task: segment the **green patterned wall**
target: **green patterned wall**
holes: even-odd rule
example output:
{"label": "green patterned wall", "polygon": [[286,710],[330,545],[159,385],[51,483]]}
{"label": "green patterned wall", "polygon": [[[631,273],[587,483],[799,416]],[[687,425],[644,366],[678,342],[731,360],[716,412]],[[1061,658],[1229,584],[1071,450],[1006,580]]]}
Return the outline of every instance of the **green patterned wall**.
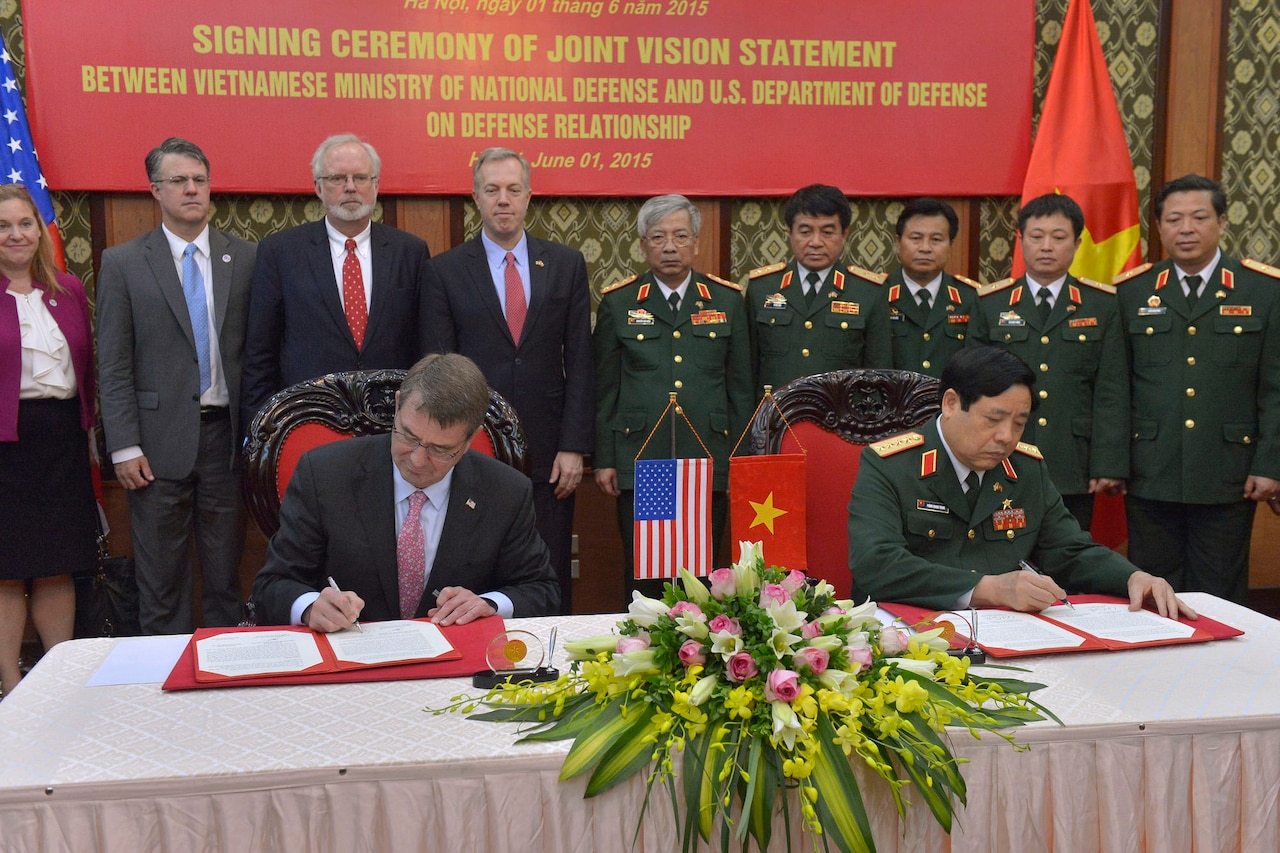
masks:
{"label": "green patterned wall", "polygon": [[[1228,129],[1223,174],[1232,202],[1229,218],[1233,226],[1275,219],[1277,173],[1272,161],[1279,127],[1280,31],[1273,0],[1235,0],[1231,9],[1226,110]],[[1145,216],[1149,204],[1159,0],[1094,0],[1093,8],[1124,122],[1140,194],[1145,251],[1147,230]],[[534,197],[530,212],[530,229],[536,234],[581,247],[586,257],[594,291],[635,271],[641,262],[632,226],[638,202],[633,199]],[[731,203],[729,274],[738,279],[752,268],[784,258],[788,253],[781,213],[784,199],[742,198]],[[214,225],[251,240],[322,215],[316,199],[293,196],[215,196]],[[856,198],[849,255],[870,268],[889,269],[894,262],[892,227],[902,202],[898,199]],[[993,197],[979,200],[979,278],[992,282],[1009,274],[1017,198]],[[54,195],[71,269],[92,285],[89,193],[57,191]],[[1068,0],[1037,0],[1034,100],[1037,111],[1045,90]],[[0,0],[0,25],[20,76],[23,52],[20,15],[17,0]],[[1277,238],[1268,232],[1236,236],[1238,251],[1265,258],[1277,258]],[[469,236],[479,227],[473,204],[466,203],[464,229]]]}
{"label": "green patterned wall", "polygon": [[1280,186],[1279,163],[1276,156],[1280,146],[1280,10],[1274,0],[1236,0],[1230,10],[1226,72],[1222,182],[1228,198],[1228,225],[1222,242],[1228,252],[1273,263],[1280,261],[1280,239],[1275,224],[1280,218],[1277,190]]}

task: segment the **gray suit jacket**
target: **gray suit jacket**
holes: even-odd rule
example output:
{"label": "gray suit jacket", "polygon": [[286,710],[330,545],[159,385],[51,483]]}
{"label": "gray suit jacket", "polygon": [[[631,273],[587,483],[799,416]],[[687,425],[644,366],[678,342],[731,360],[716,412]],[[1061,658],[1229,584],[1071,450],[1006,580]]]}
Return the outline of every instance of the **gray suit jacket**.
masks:
{"label": "gray suit jacket", "polygon": [[[254,582],[253,595],[260,624],[289,624],[292,603],[304,592],[320,590],[331,576],[342,589],[356,592],[366,602],[360,619],[376,621],[400,618],[392,460],[389,434],[350,439],[322,446],[304,454],[287,488],[280,515],[280,528],[269,544],[266,562]],[[523,474],[487,456],[469,450],[455,466],[439,545],[416,616],[423,617],[434,604],[429,590],[458,585],[477,593],[500,592],[512,599],[515,618],[554,614],[560,596],[544,542],[535,530],[531,482]]]}
{"label": "gray suit jacket", "polygon": [[[97,282],[97,336],[100,398],[107,452],[140,445],[156,477],[178,480],[192,472],[197,455],[199,436],[199,371],[191,324],[180,279],[164,232],[158,227],[125,244],[106,250]],[[209,234],[214,300],[214,321],[232,414],[239,409],[242,358],[256,245],[211,228]],[[233,444],[228,449],[228,465],[232,464],[240,439],[239,430],[233,428]]]}

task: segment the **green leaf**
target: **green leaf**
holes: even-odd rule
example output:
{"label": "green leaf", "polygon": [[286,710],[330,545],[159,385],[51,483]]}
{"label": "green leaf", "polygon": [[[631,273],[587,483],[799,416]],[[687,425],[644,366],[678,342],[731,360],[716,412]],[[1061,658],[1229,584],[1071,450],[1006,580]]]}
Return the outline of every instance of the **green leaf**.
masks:
{"label": "green leaf", "polygon": [[603,753],[612,743],[614,738],[628,727],[634,718],[623,718],[622,713],[623,701],[619,699],[601,707],[600,713],[596,717],[596,725],[576,739],[564,761],[560,776],[561,782],[574,777],[595,765]]}
{"label": "green leaf", "polygon": [[736,829],[735,835],[740,840],[744,840],[752,822],[747,818],[756,798],[758,789],[760,785],[761,739],[753,737],[749,742],[746,766],[747,780],[745,789],[742,793],[743,817]]}
{"label": "green leaf", "polygon": [[[686,853],[695,850],[697,837],[709,840],[710,816],[714,814],[714,795],[711,786],[707,783],[712,771],[708,764],[711,739],[710,728],[698,736],[689,740],[685,747],[682,758],[681,783],[683,794],[683,804],[686,809],[682,830],[682,850]],[[709,816],[704,829],[702,818],[704,808]]]}
{"label": "green leaf", "polygon": [[[895,752],[895,759],[912,781],[920,795],[928,805],[936,820],[948,834],[951,830],[953,809],[949,795],[949,781],[944,773],[939,772],[939,767],[933,765],[916,753],[912,762],[905,761]],[[903,715],[910,719],[919,728],[927,728],[925,721],[917,714]],[[910,749],[904,744],[901,749],[905,751]],[[933,784],[929,784],[928,779],[933,779]]]}
{"label": "green leaf", "polygon": [[869,824],[856,778],[853,773],[849,758],[835,742],[836,733],[826,713],[818,713],[816,734],[819,745],[812,778],[819,793],[815,806],[824,830],[824,838],[828,838],[844,853],[870,853],[875,849]]}
{"label": "green leaf", "polygon": [[781,776],[779,762],[779,755],[776,749],[770,748],[761,758],[752,774],[752,780],[755,785],[754,795],[744,805],[744,812],[747,812],[747,823],[751,835],[756,841],[759,850],[768,850],[771,836],[773,809],[780,790]]}
{"label": "green leaf", "polygon": [[626,779],[651,762],[655,744],[646,737],[657,732],[656,710],[646,704],[638,707],[639,713],[624,721],[628,724],[618,732],[611,746],[603,752],[586,788],[584,797],[593,797],[607,790]]}

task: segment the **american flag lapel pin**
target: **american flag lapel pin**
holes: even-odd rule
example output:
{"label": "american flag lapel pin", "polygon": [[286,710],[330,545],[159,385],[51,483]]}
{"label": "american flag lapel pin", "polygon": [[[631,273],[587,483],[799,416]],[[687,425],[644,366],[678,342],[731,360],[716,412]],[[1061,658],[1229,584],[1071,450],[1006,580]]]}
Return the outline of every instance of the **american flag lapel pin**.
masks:
{"label": "american flag lapel pin", "polygon": [[468,498],[465,502],[466,506],[470,509],[474,510],[476,507],[476,503],[474,499]]}

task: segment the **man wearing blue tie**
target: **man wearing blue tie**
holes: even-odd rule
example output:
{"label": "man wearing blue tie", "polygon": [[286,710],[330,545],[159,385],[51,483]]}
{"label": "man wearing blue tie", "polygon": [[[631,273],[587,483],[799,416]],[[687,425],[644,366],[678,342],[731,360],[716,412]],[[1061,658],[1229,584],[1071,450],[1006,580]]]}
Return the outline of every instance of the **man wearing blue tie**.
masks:
{"label": "man wearing blue tie", "polygon": [[128,491],[131,529],[139,591],[140,624],[144,634],[183,633],[193,631],[191,536],[194,530],[201,574],[203,623],[212,626],[235,625],[241,614],[238,568],[243,532],[235,470],[241,366],[255,246],[209,227],[210,163],[199,147],[184,139],[170,137],[148,154],[145,163],[152,194],[159,204],[163,224],[128,243],[105,251],[97,287],[98,347],[101,407],[107,448],[118,480]]}

